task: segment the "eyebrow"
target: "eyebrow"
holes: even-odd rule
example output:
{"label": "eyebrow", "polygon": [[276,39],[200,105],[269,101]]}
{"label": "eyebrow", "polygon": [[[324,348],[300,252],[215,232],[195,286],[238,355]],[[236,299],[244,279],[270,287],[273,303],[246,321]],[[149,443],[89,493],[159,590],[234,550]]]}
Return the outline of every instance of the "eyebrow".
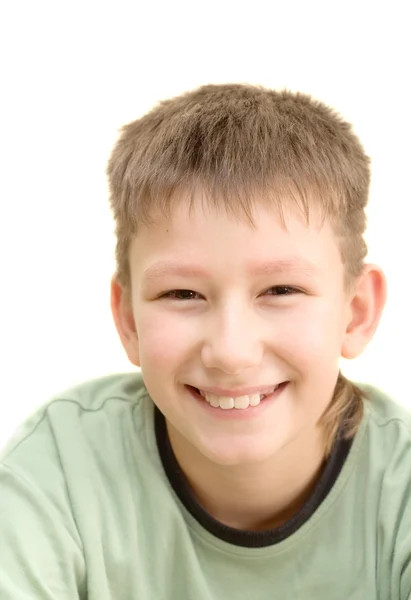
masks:
{"label": "eyebrow", "polygon": [[[258,276],[293,273],[313,277],[318,273],[318,269],[312,262],[299,258],[293,257],[286,259],[281,259],[269,261],[262,263],[250,263],[247,268],[247,271],[250,276]],[[159,261],[146,269],[143,273],[143,279],[147,281],[153,281],[169,275],[190,278],[205,278],[210,277],[210,272],[197,265],[180,263],[176,263],[169,261]]]}

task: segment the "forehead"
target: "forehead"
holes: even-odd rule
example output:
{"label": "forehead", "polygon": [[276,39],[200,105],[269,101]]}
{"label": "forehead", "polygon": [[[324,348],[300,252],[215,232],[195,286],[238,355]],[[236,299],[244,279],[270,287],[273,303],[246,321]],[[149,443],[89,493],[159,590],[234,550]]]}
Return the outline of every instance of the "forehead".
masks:
{"label": "forehead", "polygon": [[262,271],[274,262],[285,270],[300,268],[309,271],[323,273],[341,266],[341,257],[337,239],[329,222],[323,220],[319,211],[312,208],[308,224],[305,216],[295,207],[286,205],[282,218],[277,210],[256,204],[252,215],[253,223],[244,218],[232,215],[208,205],[194,205],[191,210],[185,203],[179,203],[168,216],[156,214],[151,224],[142,226],[132,241],[129,254],[131,270],[143,276],[149,271],[153,274],[158,264],[158,273],[165,273],[175,265],[186,267],[187,273],[197,267],[222,273],[237,270]]}

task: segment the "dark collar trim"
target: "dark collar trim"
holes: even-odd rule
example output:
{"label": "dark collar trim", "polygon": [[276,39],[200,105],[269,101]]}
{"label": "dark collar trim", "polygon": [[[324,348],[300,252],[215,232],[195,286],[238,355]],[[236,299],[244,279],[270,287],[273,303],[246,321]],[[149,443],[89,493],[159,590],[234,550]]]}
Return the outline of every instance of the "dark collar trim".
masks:
{"label": "dark collar trim", "polygon": [[297,514],[280,527],[269,530],[255,532],[235,529],[223,524],[212,517],[197,501],[176,459],[169,440],[164,416],[155,405],[155,431],[158,449],[164,470],[171,485],[180,500],[193,517],[208,531],[216,537],[224,541],[238,546],[254,548],[266,547],[281,542],[296,532],[315,512],[331,490],[344,464],[352,444],[352,440],[344,440],[338,435],[336,441],[318,482],[312,494]]}

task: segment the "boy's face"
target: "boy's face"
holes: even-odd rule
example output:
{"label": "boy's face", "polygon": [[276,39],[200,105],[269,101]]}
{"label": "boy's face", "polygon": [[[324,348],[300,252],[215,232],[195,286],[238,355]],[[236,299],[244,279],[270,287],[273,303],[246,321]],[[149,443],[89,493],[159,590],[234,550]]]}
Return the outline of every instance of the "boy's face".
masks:
{"label": "boy's face", "polygon": [[[167,419],[172,438],[220,465],[244,464],[269,459],[290,444],[307,443],[311,436],[318,436],[317,423],[332,397],[337,378],[344,337],[351,315],[349,298],[344,287],[344,272],[337,241],[328,222],[321,228],[313,210],[310,227],[293,210],[285,214],[286,229],[275,212],[260,206],[254,213],[255,227],[210,208],[195,208],[191,215],[182,203],[174,212],[171,219],[160,218],[155,224],[141,230],[131,245],[132,309],[136,331],[135,352],[129,351],[130,359],[141,367],[145,383],[152,398]],[[238,409],[213,408],[196,390],[212,390],[215,395],[242,396],[272,389],[279,384],[280,388],[254,408]]]}

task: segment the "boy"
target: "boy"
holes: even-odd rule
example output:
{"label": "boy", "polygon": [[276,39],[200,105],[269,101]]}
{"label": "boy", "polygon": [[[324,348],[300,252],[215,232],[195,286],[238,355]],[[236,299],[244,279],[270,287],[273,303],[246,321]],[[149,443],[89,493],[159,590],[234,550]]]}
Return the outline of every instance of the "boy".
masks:
{"label": "boy", "polygon": [[112,281],[112,311],[120,337],[131,363],[142,371],[89,382],[63,393],[31,417],[3,452],[0,473],[0,598],[14,599],[162,600],[272,599],[405,600],[411,598],[411,421],[407,412],[370,386],[356,386],[339,373],[339,359],[358,357],[374,334],[385,302],[385,278],[377,266],[363,263],[367,252],[363,238],[370,175],[369,160],[350,126],[326,106],[305,95],[244,85],[209,85],[161,103],[148,114],[125,127],[108,163],[108,175],[117,235],[117,271]]}

